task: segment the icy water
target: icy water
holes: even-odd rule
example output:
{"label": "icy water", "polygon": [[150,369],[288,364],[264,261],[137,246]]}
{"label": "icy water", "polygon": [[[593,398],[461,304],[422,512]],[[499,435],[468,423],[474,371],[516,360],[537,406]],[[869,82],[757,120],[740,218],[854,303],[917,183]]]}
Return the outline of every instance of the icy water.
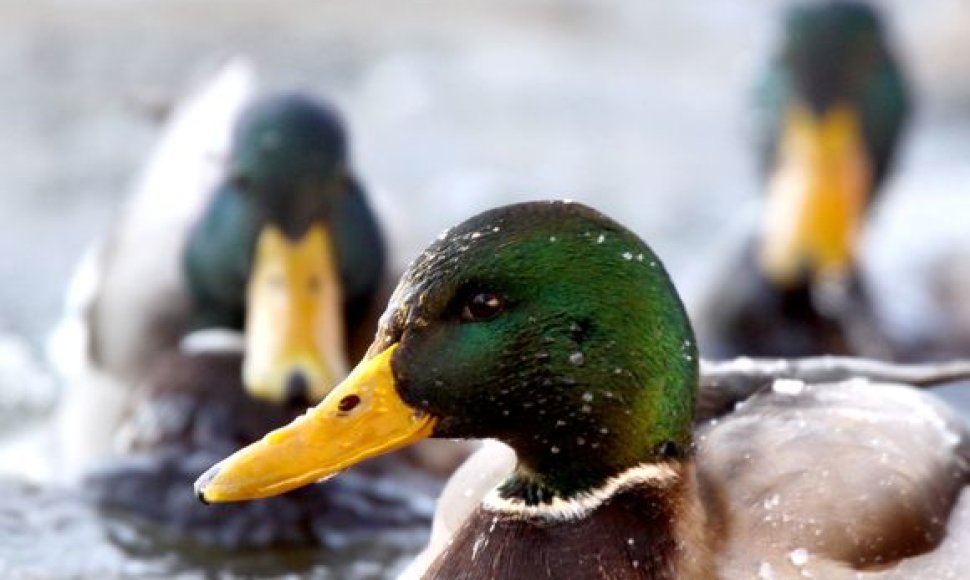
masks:
{"label": "icy water", "polygon": [[[4,459],[5,470],[42,477],[46,467],[34,451],[55,391],[40,354],[47,331],[58,317],[65,285],[83,248],[105,230],[130,190],[157,131],[144,110],[173,99],[225,56],[242,53],[252,57],[267,87],[304,87],[334,100],[347,117],[352,134],[354,165],[366,184],[388,201],[386,215],[399,267],[443,228],[497,203],[561,196],[587,202],[619,218],[647,239],[664,258],[690,305],[751,219],[758,201],[748,102],[782,2],[567,0],[470,0],[461,2],[261,0],[23,0],[0,3],[0,152],[4,161],[0,182],[0,331],[13,337],[0,356],[0,436],[25,442]],[[970,247],[970,87],[970,5],[963,0],[885,0],[884,6],[916,90],[917,110],[896,172],[865,241],[876,288],[890,298],[880,305],[899,333],[917,326],[931,292],[921,272],[943,241]],[[226,557],[159,542],[151,530],[120,518],[99,519],[77,494],[7,482],[0,491],[0,577],[202,576],[214,570],[263,575],[308,574],[324,578],[383,577],[423,541],[423,534],[392,542],[348,547],[339,557],[320,551]]]}
{"label": "icy water", "polygon": [[0,578],[106,578],[129,577],[158,578],[304,578],[366,580],[390,577],[403,568],[423,545],[425,536],[418,532],[382,538],[377,543],[370,539],[352,538],[329,547],[305,547],[270,550],[226,551],[201,547],[175,537],[169,532],[123,514],[98,511],[78,492],[60,488],[43,488],[12,481],[2,481],[0,489]]}

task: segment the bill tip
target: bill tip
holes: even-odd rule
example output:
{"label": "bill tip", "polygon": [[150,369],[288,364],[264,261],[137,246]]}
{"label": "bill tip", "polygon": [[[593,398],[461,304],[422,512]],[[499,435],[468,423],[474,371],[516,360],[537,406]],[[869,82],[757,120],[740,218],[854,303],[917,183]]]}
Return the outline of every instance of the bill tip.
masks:
{"label": "bill tip", "polygon": [[208,505],[211,503],[206,497],[205,493],[208,486],[218,475],[220,471],[219,464],[209,469],[198,478],[194,484],[194,489],[196,496],[201,503]]}

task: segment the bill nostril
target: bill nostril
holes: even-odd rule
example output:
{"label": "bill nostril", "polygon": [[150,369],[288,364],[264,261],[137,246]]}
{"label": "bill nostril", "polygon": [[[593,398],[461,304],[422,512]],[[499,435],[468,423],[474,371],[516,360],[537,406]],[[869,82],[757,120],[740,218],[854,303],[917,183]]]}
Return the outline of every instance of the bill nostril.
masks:
{"label": "bill nostril", "polygon": [[360,404],[361,400],[359,396],[355,394],[351,394],[344,397],[339,401],[338,406],[339,411],[344,414],[348,413],[358,406]]}
{"label": "bill nostril", "polygon": [[306,407],[310,405],[309,396],[309,382],[304,373],[299,371],[295,371],[288,376],[285,388],[285,396],[284,400],[286,405],[293,408]]}

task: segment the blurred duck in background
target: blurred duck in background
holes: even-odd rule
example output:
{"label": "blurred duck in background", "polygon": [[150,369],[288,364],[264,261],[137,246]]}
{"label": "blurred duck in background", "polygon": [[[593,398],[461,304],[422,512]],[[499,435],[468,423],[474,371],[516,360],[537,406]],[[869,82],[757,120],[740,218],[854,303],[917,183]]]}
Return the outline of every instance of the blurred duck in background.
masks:
{"label": "blurred duck in background", "polygon": [[518,462],[472,511],[432,561],[409,572],[434,579],[603,578],[954,578],[970,564],[970,435],[964,422],[937,399],[904,385],[853,381],[815,384],[781,380],[704,427],[694,428],[699,369],[693,331],[677,292],[658,257],[633,233],[601,214],[576,203],[534,202],[492,209],[450,229],[413,262],[394,293],[366,359],[312,411],[214,466],[196,484],[200,499],[211,502],[264,498],[334,475],[357,462],[430,437],[497,438],[514,448]]}
{"label": "blurred duck in background", "polygon": [[859,2],[829,1],[800,4],[787,13],[782,41],[759,88],[763,161],[767,192],[759,234],[698,318],[702,349],[706,357],[755,356],[805,356],[825,354],[853,354],[886,358],[895,356],[891,340],[877,316],[858,266],[858,242],[863,225],[892,167],[894,153],[910,109],[907,85],[893,56],[882,23],[873,8]]}
{"label": "blurred duck in background", "polygon": [[[88,366],[113,379],[109,387],[124,401],[117,420],[92,408],[88,383],[72,383],[64,412],[66,439],[106,433],[116,456],[85,477],[85,483],[102,505],[166,524],[179,538],[231,548],[285,544],[325,544],[338,541],[331,534],[358,529],[426,529],[439,480],[411,460],[398,457],[370,464],[338,486],[312,487],[255,510],[240,506],[204,511],[192,495],[191,483],[209,463],[294,418],[325,395],[346,375],[348,358],[362,356],[386,297],[386,247],[378,221],[348,165],[346,135],[335,112],[301,94],[281,94],[252,100],[248,70],[237,64],[226,69],[172,118],[168,147],[186,138],[207,138],[190,122],[209,110],[221,115],[222,129],[231,129],[227,155],[208,160],[224,167],[209,191],[186,190],[184,200],[198,211],[163,207],[182,201],[183,191],[168,183],[156,204],[137,199],[134,209],[167,209],[170,221],[152,227],[158,216],[133,210],[100,250],[95,288],[81,322],[86,326]],[[408,494],[380,482],[390,472],[416,481]],[[148,177],[180,175],[176,160],[159,160]],[[102,429],[84,430],[93,422],[106,422]],[[159,154],[185,151],[163,148]],[[191,196],[202,192],[203,203]]]}

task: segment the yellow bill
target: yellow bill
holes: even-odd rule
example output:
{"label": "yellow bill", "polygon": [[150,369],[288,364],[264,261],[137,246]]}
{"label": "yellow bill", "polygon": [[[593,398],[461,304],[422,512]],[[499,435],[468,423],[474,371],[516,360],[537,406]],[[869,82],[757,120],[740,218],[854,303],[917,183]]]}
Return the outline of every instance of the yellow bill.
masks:
{"label": "yellow bill", "polygon": [[804,271],[816,278],[840,278],[846,274],[854,261],[856,248],[867,200],[873,181],[873,168],[866,149],[859,117],[847,106],[838,106],[819,117],[803,106],[796,106],[788,113],[781,139],[781,146],[777,168],[771,179],[762,232],[760,264],[767,276],[780,285],[791,285]]}
{"label": "yellow bill", "polygon": [[377,355],[364,361],[318,405],[288,425],[270,433],[260,440],[237,452],[210,469],[198,479],[195,485],[197,496],[205,503],[236,501],[274,496],[331,476],[361,461],[411,444],[429,436],[436,421],[428,415],[405,404],[397,393],[390,360],[396,349],[394,345]]}
{"label": "yellow bill", "polygon": [[243,381],[250,395],[275,402],[315,402],[321,400],[346,374],[348,367],[345,356],[342,299],[335,253],[326,230],[319,224],[313,224],[300,240],[290,240],[276,227],[268,226],[262,231],[257,243],[254,263],[247,290],[246,341]]}

